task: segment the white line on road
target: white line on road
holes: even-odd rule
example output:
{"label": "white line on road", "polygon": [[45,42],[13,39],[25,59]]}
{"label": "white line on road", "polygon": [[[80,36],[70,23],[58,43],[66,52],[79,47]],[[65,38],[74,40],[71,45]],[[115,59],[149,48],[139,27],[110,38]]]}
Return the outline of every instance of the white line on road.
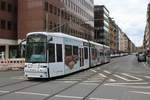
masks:
{"label": "white line on road", "polygon": [[127,81],[131,81],[127,79],[118,75],[114,74],[114,76],[121,79]]}
{"label": "white line on road", "polygon": [[150,92],[137,91],[128,91],[134,93],[145,94],[150,95]]}
{"label": "white line on road", "polygon": [[96,73],[97,71],[90,69],[92,72]]}
{"label": "white line on road", "polygon": [[103,75],[105,74],[99,73],[99,75],[105,78],[108,76]]}
{"label": "white line on road", "polygon": [[99,84],[93,83],[81,83],[79,84],[88,85],[97,85]]}
{"label": "white line on road", "polygon": [[0,93],[9,93],[11,91],[6,91],[0,90]]}
{"label": "white line on road", "polygon": [[150,76],[143,76],[146,78],[150,79]]}
{"label": "white line on road", "polygon": [[143,89],[150,89],[150,86],[129,86],[132,85],[141,85],[150,84],[148,83],[106,83],[108,84],[103,84],[107,86],[121,87],[130,88]]}
{"label": "white line on road", "polygon": [[58,82],[62,83],[60,82],[67,83],[74,83],[78,81],[56,81]]}
{"label": "white line on road", "polygon": [[110,82],[115,82],[117,81],[113,79],[109,79]]}
{"label": "white line on road", "polygon": [[88,80],[90,81],[85,81],[83,82],[92,83],[99,83],[101,81],[92,81]]}
{"label": "white line on road", "polygon": [[98,98],[89,98],[89,100],[113,100],[115,99],[110,99]]}
{"label": "white line on road", "polygon": [[140,83],[107,83],[104,85],[145,85],[150,83],[147,82],[144,82]]}
{"label": "white line on road", "polygon": [[27,92],[14,92],[17,94],[21,94],[32,95],[36,95],[45,96],[49,96],[49,94],[43,94],[39,93]]}
{"label": "white line on road", "polygon": [[[127,73],[123,73],[121,74],[135,79],[137,80],[135,81],[142,81],[142,79],[128,74]],[[134,80],[129,80],[132,81]]]}
{"label": "white line on road", "polygon": [[71,96],[60,95],[56,95],[55,97],[64,98],[77,99],[82,99],[83,97]]}
{"label": "white line on road", "polygon": [[11,79],[26,79],[26,77],[22,76],[14,76],[16,77],[11,77]]}
{"label": "white line on road", "polygon": [[104,70],[105,73],[110,74],[112,73],[106,70]]}

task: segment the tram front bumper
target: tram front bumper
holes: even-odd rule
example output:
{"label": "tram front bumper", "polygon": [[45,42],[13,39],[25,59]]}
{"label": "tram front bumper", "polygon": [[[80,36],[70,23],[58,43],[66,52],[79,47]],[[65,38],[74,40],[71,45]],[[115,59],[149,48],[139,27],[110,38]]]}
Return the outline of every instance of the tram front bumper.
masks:
{"label": "tram front bumper", "polygon": [[25,77],[30,78],[49,78],[49,77],[48,73],[49,75],[48,70],[47,68],[26,68],[25,67],[24,72]]}

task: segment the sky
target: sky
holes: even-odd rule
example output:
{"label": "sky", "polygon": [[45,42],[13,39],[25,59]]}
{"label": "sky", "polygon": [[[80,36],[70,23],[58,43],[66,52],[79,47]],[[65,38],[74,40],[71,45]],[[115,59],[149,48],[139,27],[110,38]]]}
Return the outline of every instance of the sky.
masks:
{"label": "sky", "polygon": [[97,5],[105,5],[107,9],[108,9],[110,13],[110,17],[114,18],[115,21],[117,25],[121,28],[123,32],[125,32],[132,42],[137,46],[142,46],[143,42],[144,32],[146,24],[146,15],[148,2],[150,2],[149,0],[94,0],[94,4]]}

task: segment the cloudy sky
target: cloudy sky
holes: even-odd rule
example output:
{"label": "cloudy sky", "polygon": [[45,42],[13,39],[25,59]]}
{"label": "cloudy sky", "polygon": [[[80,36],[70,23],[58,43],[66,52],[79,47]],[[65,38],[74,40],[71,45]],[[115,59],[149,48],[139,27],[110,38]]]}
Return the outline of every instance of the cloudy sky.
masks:
{"label": "cloudy sky", "polygon": [[146,23],[146,17],[147,5],[149,1],[150,0],[94,0],[95,5],[105,5],[107,9],[108,9],[110,13],[110,17],[114,18],[115,21],[119,26],[128,36],[133,42],[137,46],[141,46],[143,41],[144,31]]}

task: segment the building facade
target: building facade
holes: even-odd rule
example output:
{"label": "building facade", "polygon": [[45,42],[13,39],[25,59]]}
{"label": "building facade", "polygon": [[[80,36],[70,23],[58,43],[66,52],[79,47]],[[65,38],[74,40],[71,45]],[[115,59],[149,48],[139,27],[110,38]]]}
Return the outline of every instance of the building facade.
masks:
{"label": "building facade", "polygon": [[4,57],[6,58],[11,57],[9,58],[17,57],[17,44],[18,46],[17,41],[17,0],[0,0],[0,57]]}
{"label": "building facade", "polygon": [[150,4],[149,2],[147,9],[147,18],[145,30],[144,36],[143,45],[144,50],[146,53],[150,53],[149,50],[150,52]]}
{"label": "building facade", "polygon": [[93,40],[94,38],[94,22],[91,20],[94,19],[94,12],[93,14],[94,6],[94,1],[92,0],[18,0],[18,17],[19,15],[18,22],[18,39],[20,40],[24,39],[27,33],[29,32],[38,31],[57,32],[61,32],[75,36],[82,38]]}
{"label": "building facade", "polygon": [[120,37],[120,50],[118,50],[122,52],[131,53],[136,52],[136,46],[135,45],[128,37],[124,32],[121,32]]}
{"label": "building facade", "polygon": [[94,16],[95,22],[94,20],[95,34],[95,38],[96,42],[109,46],[109,38],[110,40],[109,35],[109,12],[105,6],[103,5],[96,5],[94,8]]}
{"label": "building facade", "polygon": [[0,58],[3,54],[5,58],[14,58],[18,56],[18,51],[19,45],[23,40],[24,42],[27,33],[30,32],[42,31],[53,32],[61,32],[78,37],[90,40],[94,40],[94,21],[93,23],[94,15],[94,0],[0,0]]}
{"label": "building facade", "polygon": [[116,33],[116,26],[115,28],[116,25],[114,21],[114,19],[113,21],[110,17],[109,20],[109,31],[110,39],[109,37],[110,42],[109,40],[109,45],[112,50],[116,49],[115,46],[115,39],[116,35],[115,37]]}

